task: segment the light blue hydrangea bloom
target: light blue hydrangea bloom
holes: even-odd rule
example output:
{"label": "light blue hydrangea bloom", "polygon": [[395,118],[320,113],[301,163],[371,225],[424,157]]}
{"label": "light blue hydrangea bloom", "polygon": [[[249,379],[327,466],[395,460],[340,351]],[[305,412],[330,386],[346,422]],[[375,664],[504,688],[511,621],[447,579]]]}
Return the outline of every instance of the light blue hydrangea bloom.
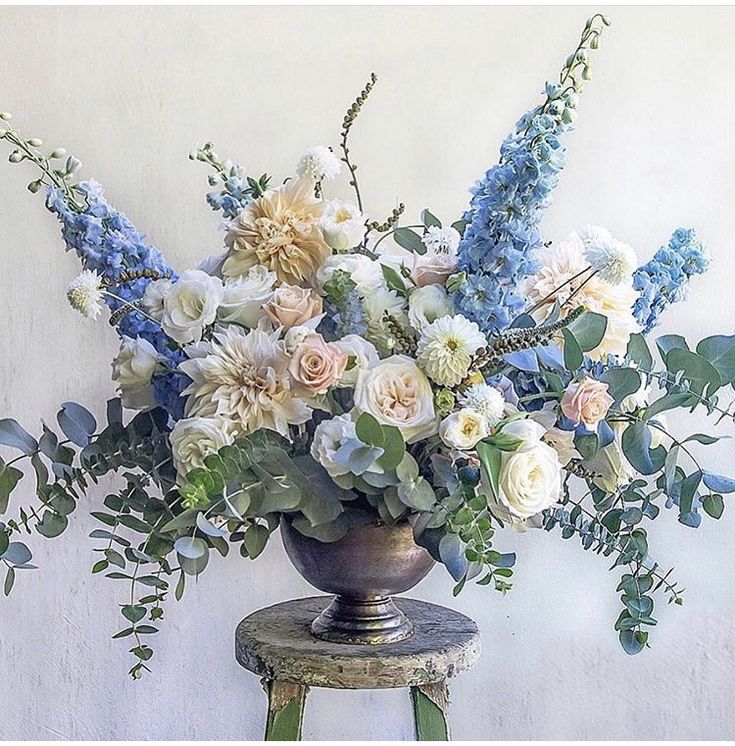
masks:
{"label": "light blue hydrangea bloom", "polygon": [[640,292],[640,296],[634,305],[634,313],[644,332],[648,333],[657,325],[661,312],[671,303],[685,299],[687,282],[695,275],[704,273],[709,268],[710,260],[704,244],[698,240],[693,229],[679,228],[674,232],[667,245],[660,248],[649,262],[634,272],[634,288]]}

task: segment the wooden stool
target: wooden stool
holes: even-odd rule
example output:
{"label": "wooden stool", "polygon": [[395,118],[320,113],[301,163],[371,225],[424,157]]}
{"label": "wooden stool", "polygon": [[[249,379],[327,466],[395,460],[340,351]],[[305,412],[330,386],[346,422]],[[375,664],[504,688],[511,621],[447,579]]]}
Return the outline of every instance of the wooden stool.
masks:
{"label": "wooden stool", "polygon": [[479,633],[474,621],[450,609],[416,600],[398,597],[393,600],[414,623],[417,631],[405,641],[380,645],[355,645],[331,643],[317,639],[310,632],[310,624],[333,598],[324,596],[287,601],[258,611],[241,621],[236,630],[236,659],[245,668],[261,677],[269,700],[264,740],[300,741],[305,699],[310,686],[344,689],[410,688],[416,729],[417,740],[449,740],[447,679],[473,666],[479,657]]}

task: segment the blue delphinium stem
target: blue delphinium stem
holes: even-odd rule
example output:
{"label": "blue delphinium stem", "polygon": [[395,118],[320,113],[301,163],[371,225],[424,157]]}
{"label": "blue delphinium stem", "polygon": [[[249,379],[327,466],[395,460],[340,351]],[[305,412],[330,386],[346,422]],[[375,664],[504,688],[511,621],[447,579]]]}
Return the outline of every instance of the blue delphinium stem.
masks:
{"label": "blue delphinium stem", "polygon": [[637,269],[634,274],[634,288],[640,292],[640,296],[634,305],[634,314],[643,329],[644,333],[648,333],[658,324],[660,315],[668,305],[685,298],[687,284],[692,276],[704,273],[709,266],[710,260],[704,244],[698,240],[693,229],[679,228],[674,232],[667,245],[661,247],[649,262]]}
{"label": "blue delphinium stem", "polygon": [[455,304],[459,312],[478,323],[484,332],[493,332],[505,328],[524,307],[525,301],[517,292],[518,281],[537,270],[533,254],[541,244],[539,225],[543,209],[549,204],[551,192],[565,163],[565,152],[559,138],[575,121],[578,95],[589,76],[589,50],[597,47],[602,28],[610,23],[598,14],[587,22],[578,47],[567,59],[557,84],[547,83],[545,102],[523,116],[501,147],[499,164],[490,169],[475,186],[469,210],[462,216],[467,225],[459,250],[460,259],[459,268],[466,273],[466,279],[455,294]]}

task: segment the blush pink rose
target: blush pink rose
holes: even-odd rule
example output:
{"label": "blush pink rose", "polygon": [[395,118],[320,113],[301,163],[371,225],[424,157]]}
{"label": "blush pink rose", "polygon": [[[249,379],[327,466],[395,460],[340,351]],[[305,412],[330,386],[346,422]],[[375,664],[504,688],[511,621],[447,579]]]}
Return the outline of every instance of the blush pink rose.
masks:
{"label": "blush pink rose", "polygon": [[290,285],[284,284],[276,289],[271,298],[263,307],[266,314],[277,326],[288,328],[302,324],[322,313],[323,307],[322,298],[312,290]]}
{"label": "blush pink rose", "polygon": [[589,430],[595,430],[599,422],[603,420],[614,401],[608,392],[608,384],[593,379],[587,376],[577,383],[569,385],[561,400],[561,407],[563,414],[567,417],[576,425],[582,424]]}
{"label": "blush pink rose", "polygon": [[337,345],[326,342],[320,334],[314,333],[308,335],[294,350],[289,366],[289,372],[293,381],[295,391],[303,395],[310,396],[326,393],[331,386],[338,382],[345,370],[348,360],[348,355],[341,350]]}
{"label": "blush pink rose", "polygon": [[420,287],[432,284],[439,284],[443,286],[448,278],[453,272],[457,266],[458,260],[457,256],[447,253],[428,252],[423,255],[415,254],[411,276],[415,284]]}

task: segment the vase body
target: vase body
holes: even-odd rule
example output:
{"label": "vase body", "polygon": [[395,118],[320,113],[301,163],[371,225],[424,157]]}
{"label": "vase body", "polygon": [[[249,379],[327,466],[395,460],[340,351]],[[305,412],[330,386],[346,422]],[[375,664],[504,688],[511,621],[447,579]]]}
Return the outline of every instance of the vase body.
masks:
{"label": "vase body", "polygon": [[313,586],[327,593],[335,594],[335,599],[312,623],[311,630],[316,637],[335,642],[359,644],[378,644],[394,642],[408,638],[413,634],[413,624],[394,604],[390,596],[410,589],[426,576],[435,563],[425,549],[414,544],[412,527],[406,521],[391,527],[379,521],[353,526],[344,537],[334,542],[323,542],[305,536],[292,527],[288,515],[281,518],[281,534],[286,553],[300,574]]}

